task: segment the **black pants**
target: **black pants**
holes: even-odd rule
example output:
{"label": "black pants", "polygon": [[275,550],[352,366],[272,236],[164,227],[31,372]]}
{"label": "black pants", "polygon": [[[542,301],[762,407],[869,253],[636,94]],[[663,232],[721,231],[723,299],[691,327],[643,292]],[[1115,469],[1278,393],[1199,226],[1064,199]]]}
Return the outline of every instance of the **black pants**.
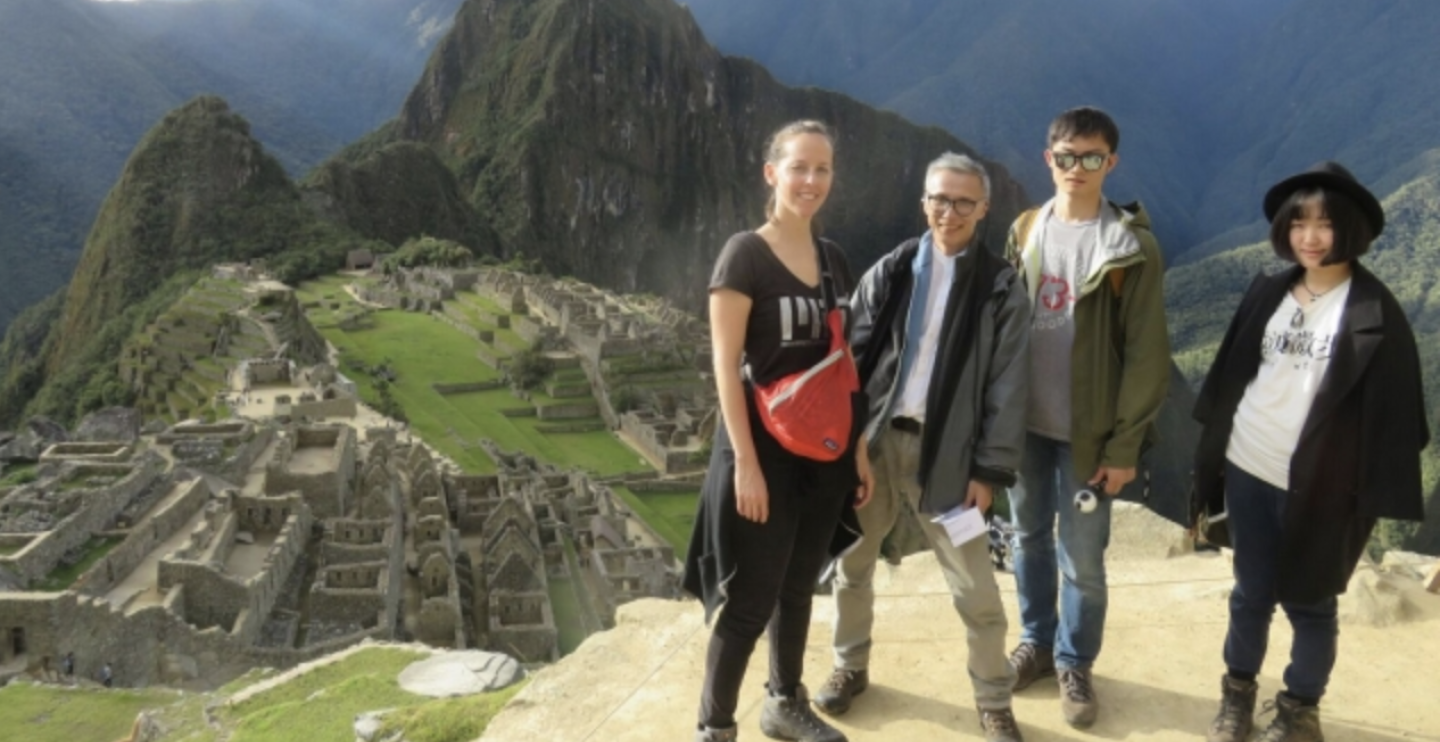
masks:
{"label": "black pants", "polygon": [[792,696],[801,680],[814,591],[819,576],[829,557],[829,548],[843,507],[848,507],[850,493],[820,486],[817,467],[805,459],[782,452],[777,455],[760,455],[769,495],[769,518],[763,525],[740,517],[735,508],[732,457],[731,474],[714,517],[731,518],[729,545],[737,559],[734,575],[726,585],[727,599],[717,616],[708,648],[699,719],[702,725],[718,728],[733,726],[739,691],[750,657],[762,631],[768,631],[771,652],[769,686],[776,693]]}

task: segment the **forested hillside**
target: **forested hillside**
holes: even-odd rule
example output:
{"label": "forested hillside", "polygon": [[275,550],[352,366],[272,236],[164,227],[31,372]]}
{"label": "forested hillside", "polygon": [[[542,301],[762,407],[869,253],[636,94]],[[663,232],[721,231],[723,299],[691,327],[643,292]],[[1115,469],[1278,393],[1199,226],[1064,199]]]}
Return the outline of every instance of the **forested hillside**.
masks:
{"label": "forested hillside", "polygon": [[335,150],[394,115],[460,0],[230,0],[223,2],[96,3],[89,0],[5,0],[0,6],[0,132],[0,262],[0,330],[24,308],[65,285],[99,205],[141,136],[165,113],[198,94],[219,93],[242,111],[268,149],[292,173],[304,172]]}

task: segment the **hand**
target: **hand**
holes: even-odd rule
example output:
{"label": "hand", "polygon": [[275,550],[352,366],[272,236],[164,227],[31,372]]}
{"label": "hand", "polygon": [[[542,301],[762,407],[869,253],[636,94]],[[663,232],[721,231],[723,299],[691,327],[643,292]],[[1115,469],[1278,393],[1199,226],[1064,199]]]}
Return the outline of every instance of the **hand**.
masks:
{"label": "hand", "polygon": [[967,508],[978,507],[982,513],[989,509],[993,501],[993,489],[989,484],[971,479],[968,484],[966,498],[964,505]]}
{"label": "hand", "polygon": [[1101,465],[1087,483],[1093,487],[1103,482],[1104,486],[1103,491],[1107,496],[1117,496],[1124,486],[1134,480],[1138,474],[1135,467],[1124,468],[1108,467]]}
{"label": "hand", "polygon": [[856,455],[857,474],[861,482],[857,488],[854,506],[857,510],[866,506],[872,498],[874,491],[874,480],[871,465],[869,460],[867,447],[863,438],[855,444],[858,448]]}
{"label": "hand", "polygon": [[768,520],[768,488],[761,469],[755,462],[743,463],[737,460],[734,478],[737,511],[743,518],[762,524]]}

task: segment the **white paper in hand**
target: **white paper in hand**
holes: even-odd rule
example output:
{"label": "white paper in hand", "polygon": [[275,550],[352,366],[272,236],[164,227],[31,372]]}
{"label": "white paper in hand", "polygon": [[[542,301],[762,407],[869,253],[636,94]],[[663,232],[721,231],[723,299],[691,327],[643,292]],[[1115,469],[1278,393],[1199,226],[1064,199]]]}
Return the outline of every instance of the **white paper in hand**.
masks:
{"label": "white paper in hand", "polygon": [[944,527],[953,545],[958,547],[987,533],[987,528],[983,515],[979,509],[959,506],[943,514],[935,517],[931,521]]}

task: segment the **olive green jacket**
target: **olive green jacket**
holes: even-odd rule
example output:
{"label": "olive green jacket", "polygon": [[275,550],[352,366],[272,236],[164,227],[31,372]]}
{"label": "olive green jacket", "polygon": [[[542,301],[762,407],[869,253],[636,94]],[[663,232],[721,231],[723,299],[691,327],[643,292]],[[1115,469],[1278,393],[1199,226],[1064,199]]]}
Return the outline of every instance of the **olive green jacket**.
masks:
{"label": "olive green jacket", "polygon": [[[1122,207],[1107,200],[1101,210],[1099,249],[1074,309],[1075,335],[1071,359],[1071,450],[1077,479],[1088,480],[1100,466],[1127,468],[1136,466],[1142,450],[1155,440],[1154,424],[1168,391],[1171,361],[1163,298],[1163,259],[1146,213],[1138,203]],[[1010,230],[1005,255],[1024,281],[1033,306],[1040,283],[1040,242],[1046,220],[1053,209],[1053,200],[1020,216]]]}

